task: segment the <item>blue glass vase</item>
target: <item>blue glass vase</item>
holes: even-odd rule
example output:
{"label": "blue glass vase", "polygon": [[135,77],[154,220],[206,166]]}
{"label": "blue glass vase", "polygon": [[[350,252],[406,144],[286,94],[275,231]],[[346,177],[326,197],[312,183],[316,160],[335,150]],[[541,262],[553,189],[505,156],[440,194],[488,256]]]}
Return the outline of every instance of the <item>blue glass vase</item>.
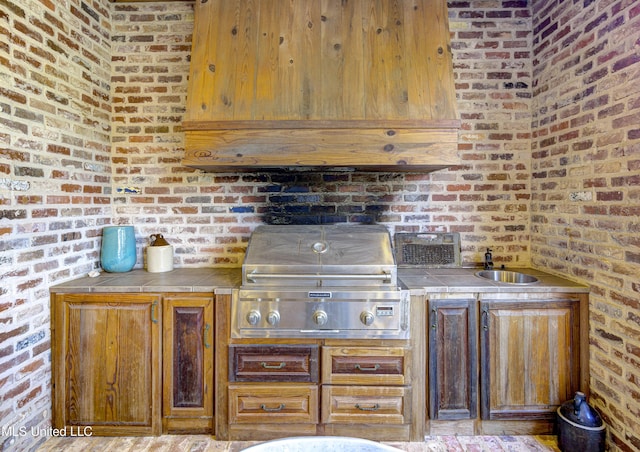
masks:
{"label": "blue glass vase", "polygon": [[103,270],[107,272],[128,272],[133,268],[136,262],[136,246],[134,228],[133,226],[108,226],[103,229],[101,252],[101,265]]}

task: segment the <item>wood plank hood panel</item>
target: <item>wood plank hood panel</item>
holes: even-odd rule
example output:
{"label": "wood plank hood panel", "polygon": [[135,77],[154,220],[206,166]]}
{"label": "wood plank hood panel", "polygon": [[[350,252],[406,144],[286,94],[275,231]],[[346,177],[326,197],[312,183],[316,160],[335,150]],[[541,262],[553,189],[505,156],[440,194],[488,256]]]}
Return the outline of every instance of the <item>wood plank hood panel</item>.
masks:
{"label": "wood plank hood panel", "polygon": [[185,165],[210,171],[311,167],[330,168],[348,167],[375,170],[433,170],[457,164],[457,136],[460,123],[457,118],[446,0],[196,0],[194,37],[185,122],[186,146]]}

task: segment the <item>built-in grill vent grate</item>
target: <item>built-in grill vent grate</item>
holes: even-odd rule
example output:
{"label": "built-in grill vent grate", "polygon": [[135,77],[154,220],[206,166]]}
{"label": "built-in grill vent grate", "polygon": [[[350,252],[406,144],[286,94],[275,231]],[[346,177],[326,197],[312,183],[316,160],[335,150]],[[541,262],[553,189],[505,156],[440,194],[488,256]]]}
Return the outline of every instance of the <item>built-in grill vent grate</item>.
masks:
{"label": "built-in grill vent grate", "polygon": [[431,266],[448,265],[455,264],[455,252],[452,245],[431,245],[427,246],[418,244],[405,244],[402,248],[402,262],[406,264]]}
{"label": "built-in grill vent grate", "polygon": [[459,234],[455,233],[397,233],[395,236],[395,252],[397,264],[403,267],[430,267],[434,268],[443,267],[457,267],[461,265],[460,256],[460,243]]}

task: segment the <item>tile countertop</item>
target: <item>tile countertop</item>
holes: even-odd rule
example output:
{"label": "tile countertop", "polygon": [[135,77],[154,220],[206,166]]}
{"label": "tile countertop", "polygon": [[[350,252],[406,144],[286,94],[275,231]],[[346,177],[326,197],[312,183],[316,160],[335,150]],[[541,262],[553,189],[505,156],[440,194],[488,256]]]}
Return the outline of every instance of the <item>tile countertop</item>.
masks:
{"label": "tile countertop", "polygon": [[[161,273],[151,273],[139,268],[126,273],[111,273],[103,272],[97,277],[87,276],[53,286],[49,289],[53,293],[87,292],[202,292],[231,293],[232,289],[241,286],[241,268],[181,268]],[[474,275],[481,268],[418,269],[399,268],[398,275],[404,286],[416,294],[423,292],[456,293],[497,292],[557,292],[588,293],[589,288],[584,285],[537,270],[525,268],[506,268],[510,271],[517,271],[535,276],[540,280],[532,284],[513,284],[496,282],[480,278]]]}
{"label": "tile countertop", "polygon": [[102,272],[98,277],[91,277],[87,276],[57,285],[50,288],[51,293],[115,292],[177,292],[230,293],[232,289],[241,285],[241,268],[180,268],[168,272],[152,273],[142,269],[135,269],[129,272],[117,273]]}
{"label": "tile countertop", "polygon": [[[505,268],[506,271],[514,271],[538,277],[538,282],[527,284],[517,284],[497,282],[478,277],[474,274],[483,269],[479,267],[475,268],[449,268],[431,269],[399,268],[399,277],[406,287],[412,291],[422,290],[426,292],[453,293],[475,293],[482,292],[486,293],[507,292],[542,292],[589,293],[589,287],[585,285],[538,270],[527,268]],[[493,270],[501,270],[497,268]]]}

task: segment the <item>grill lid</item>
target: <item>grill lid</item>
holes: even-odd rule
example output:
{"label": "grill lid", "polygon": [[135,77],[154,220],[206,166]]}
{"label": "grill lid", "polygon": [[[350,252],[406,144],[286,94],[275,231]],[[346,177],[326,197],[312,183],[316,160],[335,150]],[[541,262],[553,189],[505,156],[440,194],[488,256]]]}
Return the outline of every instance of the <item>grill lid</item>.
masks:
{"label": "grill lid", "polygon": [[389,233],[385,226],[377,225],[303,225],[281,226],[267,225],[256,228],[250,239],[242,268],[243,285],[335,286],[354,285],[355,280],[358,286],[395,287],[397,283],[397,270]]}

